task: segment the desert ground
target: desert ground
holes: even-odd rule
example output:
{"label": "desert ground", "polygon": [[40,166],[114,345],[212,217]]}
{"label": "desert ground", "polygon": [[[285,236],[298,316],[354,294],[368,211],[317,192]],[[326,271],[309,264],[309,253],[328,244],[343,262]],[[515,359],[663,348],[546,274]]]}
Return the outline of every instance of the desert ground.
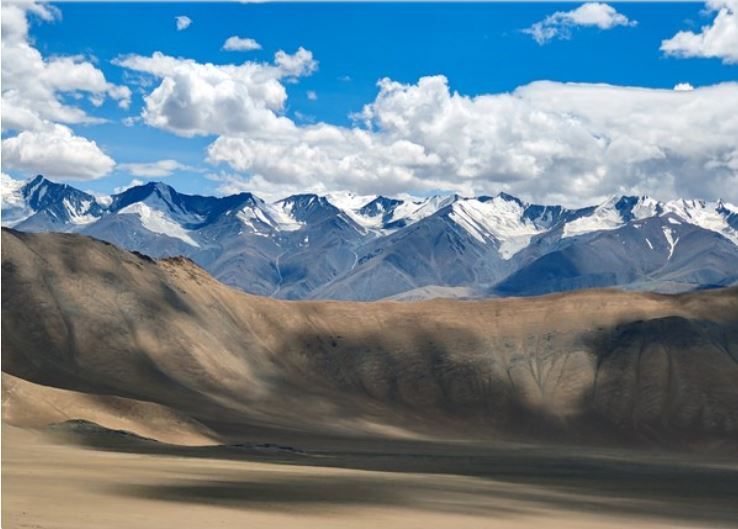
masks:
{"label": "desert ground", "polygon": [[510,445],[469,444],[456,446],[367,440],[345,444],[329,439],[306,440],[311,449],[264,446],[220,447],[185,447],[160,444],[106,431],[32,430],[5,425],[2,432],[3,528],[167,528],[176,527],[419,528],[431,527],[501,528],[737,527],[738,519],[738,464],[734,458],[706,458],[688,455]]}

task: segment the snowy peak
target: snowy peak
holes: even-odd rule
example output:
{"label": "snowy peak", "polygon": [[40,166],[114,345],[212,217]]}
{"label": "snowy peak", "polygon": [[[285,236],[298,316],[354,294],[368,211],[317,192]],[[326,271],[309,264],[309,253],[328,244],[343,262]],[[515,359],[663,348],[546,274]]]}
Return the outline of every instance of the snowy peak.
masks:
{"label": "snowy peak", "polygon": [[102,201],[87,193],[37,177],[25,184],[2,174],[2,223],[23,231],[63,231],[83,233],[155,257],[186,254],[226,283],[259,294],[290,298],[320,298],[377,299],[415,288],[461,286],[480,296],[487,292],[541,293],[588,287],[624,285],[682,289],[733,284],[738,280],[738,207],[723,201],[675,200],[663,203],[646,196],[613,196],[598,205],[577,209],[531,203],[506,193],[476,197],[439,195],[422,198],[390,197],[348,193],[298,194],[270,203],[248,193],[215,197],[182,194],[164,183],[151,182],[125,191]]}
{"label": "snowy peak", "polygon": [[403,200],[394,199],[382,196],[378,196],[360,208],[359,213],[363,216],[373,218],[381,216],[383,218],[391,217],[394,210],[399,205],[403,204]]}
{"label": "snowy peak", "polygon": [[479,199],[464,199],[458,200],[449,206],[448,218],[459,226],[480,243],[485,244],[492,242],[496,244],[500,255],[504,259],[509,259],[519,251],[528,246],[532,237],[542,232],[532,221],[525,216],[526,206],[522,201],[508,195],[499,195],[495,197],[483,197]]}
{"label": "snowy peak", "polygon": [[243,204],[236,214],[237,218],[254,234],[262,236],[267,236],[275,232],[287,231],[286,232],[299,230],[305,225],[291,215],[293,204],[289,203],[283,203],[267,204],[262,200],[254,197],[248,202]]}
{"label": "snowy peak", "polygon": [[309,222],[317,220],[326,216],[332,216],[338,214],[340,210],[328,201],[326,197],[320,196],[313,194],[300,194],[291,196],[274,203],[297,222]]}
{"label": "snowy peak", "polygon": [[577,215],[577,211],[573,210],[569,210],[561,206],[549,206],[533,204],[527,206],[525,210],[524,217],[530,221],[538,228],[542,230],[546,230],[551,229],[563,222],[569,219],[573,219]]}
{"label": "snowy peak", "polygon": [[[273,204],[296,221],[312,223],[334,216],[342,217],[367,233],[375,233],[379,234],[396,229],[435,213],[449,197],[435,197],[413,202],[376,195],[361,195],[350,192],[335,192],[324,195],[308,194],[294,195],[278,201]],[[425,213],[418,211],[425,209]]]}
{"label": "snowy peak", "polygon": [[324,230],[326,233],[345,229],[358,234],[365,234],[367,230],[358,222],[354,219],[354,215],[337,207],[329,201],[328,197],[311,194],[300,194],[288,197],[273,204],[276,209],[282,212],[289,221],[287,225],[301,229],[305,227]]}
{"label": "snowy peak", "polygon": [[162,183],[158,182],[151,182],[142,185],[131,187],[120,193],[113,196],[110,210],[114,212],[124,208],[133,203],[142,202],[153,196],[158,198],[166,202],[171,202],[171,197],[174,190]]}
{"label": "snowy peak", "polygon": [[190,203],[192,198],[203,198],[207,200],[213,200],[205,197],[192,197],[180,194],[171,187],[160,182],[151,182],[146,184],[130,188],[119,194],[114,196],[110,209],[114,212],[120,211],[136,203],[144,203],[161,210],[170,212],[176,216],[192,218],[197,217],[201,221],[207,211],[200,211]]}
{"label": "snowy peak", "polygon": [[689,200],[680,199],[667,202],[663,205],[663,211],[667,213],[673,213],[686,222],[720,234],[732,241],[734,244],[738,245],[738,207],[722,201],[710,202],[699,200]]}
{"label": "snowy peak", "polygon": [[174,219],[166,213],[164,208],[157,208],[157,201],[143,201],[130,204],[117,212],[123,215],[133,215],[137,216],[142,226],[150,232],[174,238],[179,239],[193,247],[199,247],[199,245],[192,237],[189,230],[185,229],[181,223]]}
{"label": "snowy peak", "polygon": [[[99,219],[105,211],[93,195],[86,193],[66,184],[59,184],[48,180],[39,175],[21,187],[8,181],[11,185],[7,197],[16,207],[24,211],[25,215],[17,216],[15,224],[28,220],[35,214],[42,214],[47,222],[61,226],[68,225],[75,226],[89,224]],[[4,191],[3,202],[3,209],[5,209],[6,196]],[[3,179],[4,186],[7,179]]]}
{"label": "snowy peak", "polygon": [[495,197],[483,196],[478,198],[480,201],[485,202],[491,201],[497,199],[498,201],[511,202],[515,203],[522,208],[525,208],[529,205],[517,197],[504,192],[499,192]]}
{"label": "snowy peak", "polygon": [[634,196],[613,196],[594,208],[586,208],[579,211],[572,220],[565,223],[562,238],[570,237],[602,230],[613,230],[628,222],[653,217],[663,212],[663,204],[647,196],[638,197]]}
{"label": "snowy peak", "polygon": [[627,223],[657,216],[669,216],[669,220],[676,222],[675,218],[692,225],[718,233],[738,246],[738,207],[722,201],[713,202],[681,199],[665,202],[661,202],[647,196],[636,197],[630,196],[612,197],[595,208],[586,208],[565,224],[562,237],[566,238],[602,230],[613,230]]}
{"label": "snowy peak", "polygon": [[359,211],[364,206],[376,199],[378,195],[359,195],[352,192],[335,192],[325,195],[325,198],[333,205],[340,210],[345,211]]}
{"label": "snowy peak", "polygon": [[2,225],[37,230],[49,229],[75,231],[108,215],[136,215],[161,232],[163,226],[189,244],[195,240],[190,233],[224,218],[236,218],[248,231],[261,235],[302,230],[307,227],[329,231],[347,229],[363,237],[383,237],[441,212],[478,242],[496,245],[501,256],[508,259],[531,241],[534,236],[549,232],[564,239],[617,228],[644,219],[673,214],[674,219],[718,233],[738,246],[738,207],[724,201],[678,200],[660,202],[648,196],[613,196],[596,206],[570,210],[561,206],[530,204],[508,193],[470,198],[453,195],[439,195],[418,199],[401,199],[375,195],[362,195],[349,192],[331,193],[323,196],[315,194],[297,194],[273,203],[267,203],[249,193],[220,197],[186,195],[161,182],[152,182],[128,189],[104,202],[69,185],[52,182],[40,175],[25,183],[2,175]]}
{"label": "snowy peak", "polygon": [[326,195],[327,200],[356,224],[366,231],[374,231],[383,228],[383,217],[378,208],[366,207],[372,204],[376,204],[382,197],[375,195],[359,195],[349,192],[338,192]]}
{"label": "snowy peak", "polygon": [[138,214],[143,211],[151,210],[157,216],[185,228],[194,228],[202,224],[207,217],[207,210],[198,211],[190,202],[187,195],[181,195],[169,186],[161,183],[150,183],[145,185],[132,188],[113,198],[111,210],[120,214]]}
{"label": "snowy peak", "polygon": [[385,228],[389,230],[395,230],[418,222],[435,214],[442,209],[461,199],[459,195],[454,194],[450,196],[438,195],[432,196],[419,201],[402,201],[393,208],[392,213],[385,224]]}
{"label": "snowy peak", "polygon": [[621,214],[625,220],[638,220],[652,217],[663,213],[663,204],[660,202],[648,196],[643,196],[639,197],[622,197],[621,202],[625,201],[627,208],[621,209]]}
{"label": "snowy peak", "polygon": [[137,217],[142,227],[153,233],[178,239],[194,247],[200,247],[194,235],[196,230],[212,222],[229,211],[237,210],[256,199],[250,193],[244,193],[224,198],[208,197],[180,194],[170,186],[159,182],[151,182],[144,185],[134,187],[112,197],[110,212],[120,215],[132,215]]}

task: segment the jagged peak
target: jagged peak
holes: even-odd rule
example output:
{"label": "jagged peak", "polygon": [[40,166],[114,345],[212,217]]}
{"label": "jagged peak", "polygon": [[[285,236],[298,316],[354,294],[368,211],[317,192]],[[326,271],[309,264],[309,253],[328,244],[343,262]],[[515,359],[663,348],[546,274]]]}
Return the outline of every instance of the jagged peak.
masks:
{"label": "jagged peak", "polygon": [[32,186],[37,185],[44,182],[50,182],[50,180],[46,179],[43,175],[39,174],[32,179],[27,182],[27,185],[31,185]]}
{"label": "jagged peak", "polygon": [[526,202],[513,195],[509,194],[505,192],[500,192],[495,196],[498,198],[508,202],[515,202],[524,207],[528,205]]}

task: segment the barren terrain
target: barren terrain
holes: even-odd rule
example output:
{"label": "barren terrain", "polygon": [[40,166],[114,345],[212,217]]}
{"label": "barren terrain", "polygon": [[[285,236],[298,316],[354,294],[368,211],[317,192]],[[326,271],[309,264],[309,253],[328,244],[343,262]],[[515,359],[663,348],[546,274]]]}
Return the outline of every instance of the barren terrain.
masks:
{"label": "barren terrain", "polygon": [[585,450],[522,445],[461,445],[391,442],[364,442],[349,448],[330,439],[312,439],[310,450],[300,451],[264,445],[232,447],[188,448],[157,444],[110,432],[29,431],[7,426],[3,427],[3,527],[65,528],[74,529],[122,528],[165,529],[175,527],[421,528],[425,527],[492,528],[598,528],[738,527],[738,466],[734,458],[714,458],[614,450]]}
{"label": "barren terrain", "polygon": [[469,527],[606,527],[737,526],[738,514],[738,290],[726,289],[671,296],[598,290],[526,299],[362,303],[281,301],[244,294],[222,285],[187,259],[152,260],[85,237],[56,234],[24,234],[2,230],[3,527],[11,527]]}

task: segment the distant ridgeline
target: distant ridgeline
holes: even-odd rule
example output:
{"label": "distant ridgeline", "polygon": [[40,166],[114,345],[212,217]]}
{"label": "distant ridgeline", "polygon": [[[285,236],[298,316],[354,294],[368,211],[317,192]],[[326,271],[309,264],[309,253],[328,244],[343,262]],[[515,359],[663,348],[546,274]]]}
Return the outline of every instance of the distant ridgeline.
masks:
{"label": "distant ridgeline", "polygon": [[599,205],[578,209],[530,204],[506,194],[466,198],[456,195],[431,197],[416,201],[347,193],[294,195],[269,204],[249,192],[223,197],[187,196],[164,184],[152,182],[103,198],[37,176],[34,180],[3,185],[2,225],[29,232],[49,231],[74,232],[88,235],[157,258],[179,255],[189,257],[221,281],[251,293],[288,299],[340,299],[371,300],[395,298],[524,296],[593,287],[618,287],[627,289],[673,292],[738,284],[738,207],[721,201],[677,200],[663,203],[648,197],[614,197]]}

